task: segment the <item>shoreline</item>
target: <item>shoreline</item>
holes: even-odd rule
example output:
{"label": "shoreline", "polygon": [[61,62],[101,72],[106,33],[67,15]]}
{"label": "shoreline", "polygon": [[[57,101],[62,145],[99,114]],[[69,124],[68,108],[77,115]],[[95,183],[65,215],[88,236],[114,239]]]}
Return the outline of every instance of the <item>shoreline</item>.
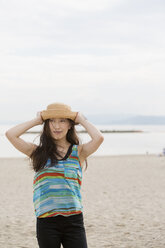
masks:
{"label": "shoreline", "polygon": [[[147,154],[124,154],[108,155],[92,155],[87,158],[88,159],[95,159],[99,158],[97,159],[101,158],[100,159],[104,158],[106,159],[118,157],[165,157],[165,155],[161,154],[156,154],[152,153],[154,154],[148,153],[149,154],[145,153]],[[13,160],[11,159],[18,160],[16,159],[20,160],[23,160],[28,161],[29,158],[27,157],[19,156],[21,157],[17,156],[19,157],[14,157],[10,156],[12,157],[0,157],[0,160],[6,159],[9,160]]]}

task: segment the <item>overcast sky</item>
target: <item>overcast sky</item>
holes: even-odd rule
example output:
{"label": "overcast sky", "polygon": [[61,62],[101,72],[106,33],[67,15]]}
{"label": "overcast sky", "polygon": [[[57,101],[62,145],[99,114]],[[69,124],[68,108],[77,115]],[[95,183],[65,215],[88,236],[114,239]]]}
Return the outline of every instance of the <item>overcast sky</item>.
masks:
{"label": "overcast sky", "polygon": [[35,117],[37,111],[45,109],[47,105],[53,102],[62,102],[71,105],[73,111],[80,111],[87,115],[92,113],[161,115],[165,115],[165,30],[165,0],[159,0],[71,0],[0,0],[0,7],[0,121],[25,120]]}

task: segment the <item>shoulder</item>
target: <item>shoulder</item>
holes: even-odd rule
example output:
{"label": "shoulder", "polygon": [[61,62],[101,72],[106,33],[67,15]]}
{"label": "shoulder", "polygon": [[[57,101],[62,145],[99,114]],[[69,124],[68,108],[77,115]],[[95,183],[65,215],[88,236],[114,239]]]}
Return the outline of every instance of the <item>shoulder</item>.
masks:
{"label": "shoulder", "polygon": [[80,157],[83,145],[82,143],[81,145],[77,145],[78,155]]}
{"label": "shoulder", "polygon": [[[73,150],[77,151],[77,156],[78,154],[79,158],[82,158],[82,154],[83,144],[79,144],[81,145],[75,145],[73,146]],[[84,158],[84,160],[85,160],[85,159]]]}
{"label": "shoulder", "polygon": [[82,153],[83,144],[79,145],[77,145],[78,154],[81,164],[83,164],[85,160],[85,157],[84,159],[82,155],[81,151]]}

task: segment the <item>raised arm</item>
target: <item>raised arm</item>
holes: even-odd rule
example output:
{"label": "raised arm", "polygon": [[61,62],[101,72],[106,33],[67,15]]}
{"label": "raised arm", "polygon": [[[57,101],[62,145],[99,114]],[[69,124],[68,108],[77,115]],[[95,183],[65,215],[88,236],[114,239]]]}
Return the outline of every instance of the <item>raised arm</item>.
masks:
{"label": "raised arm", "polygon": [[30,156],[32,152],[37,146],[37,145],[30,142],[27,142],[23,140],[23,139],[19,137],[26,132],[28,130],[33,127],[37,125],[41,125],[43,122],[40,112],[38,112],[37,115],[37,117],[31,120],[17,125],[8,130],[7,130],[5,134],[8,139],[16,149],[30,157]]}
{"label": "raised arm", "polygon": [[104,140],[104,137],[100,131],[91,123],[79,112],[78,111],[77,118],[76,116],[75,122],[81,124],[86,130],[89,135],[90,135],[91,139],[92,140],[87,143],[85,143],[81,145],[79,145],[79,156],[80,156],[82,160],[84,160],[90,155],[96,151]]}

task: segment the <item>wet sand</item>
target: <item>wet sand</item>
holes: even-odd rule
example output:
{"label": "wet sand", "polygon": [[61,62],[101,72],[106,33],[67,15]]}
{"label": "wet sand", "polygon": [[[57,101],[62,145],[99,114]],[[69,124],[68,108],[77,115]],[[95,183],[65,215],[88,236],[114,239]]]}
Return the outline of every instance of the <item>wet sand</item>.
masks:
{"label": "wet sand", "polygon": [[[102,248],[106,247],[115,248],[165,248],[165,157],[154,155],[124,155],[122,156],[92,156],[88,158],[88,169],[83,173],[82,192],[84,211],[84,220],[86,231],[88,244],[88,248]],[[7,248],[38,248],[36,236],[36,222],[32,200],[33,196],[33,191],[32,186],[34,173],[29,167],[29,161],[25,158],[0,158],[0,186],[1,190],[0,219],[1,226],[0,233],[0,247]]]}

